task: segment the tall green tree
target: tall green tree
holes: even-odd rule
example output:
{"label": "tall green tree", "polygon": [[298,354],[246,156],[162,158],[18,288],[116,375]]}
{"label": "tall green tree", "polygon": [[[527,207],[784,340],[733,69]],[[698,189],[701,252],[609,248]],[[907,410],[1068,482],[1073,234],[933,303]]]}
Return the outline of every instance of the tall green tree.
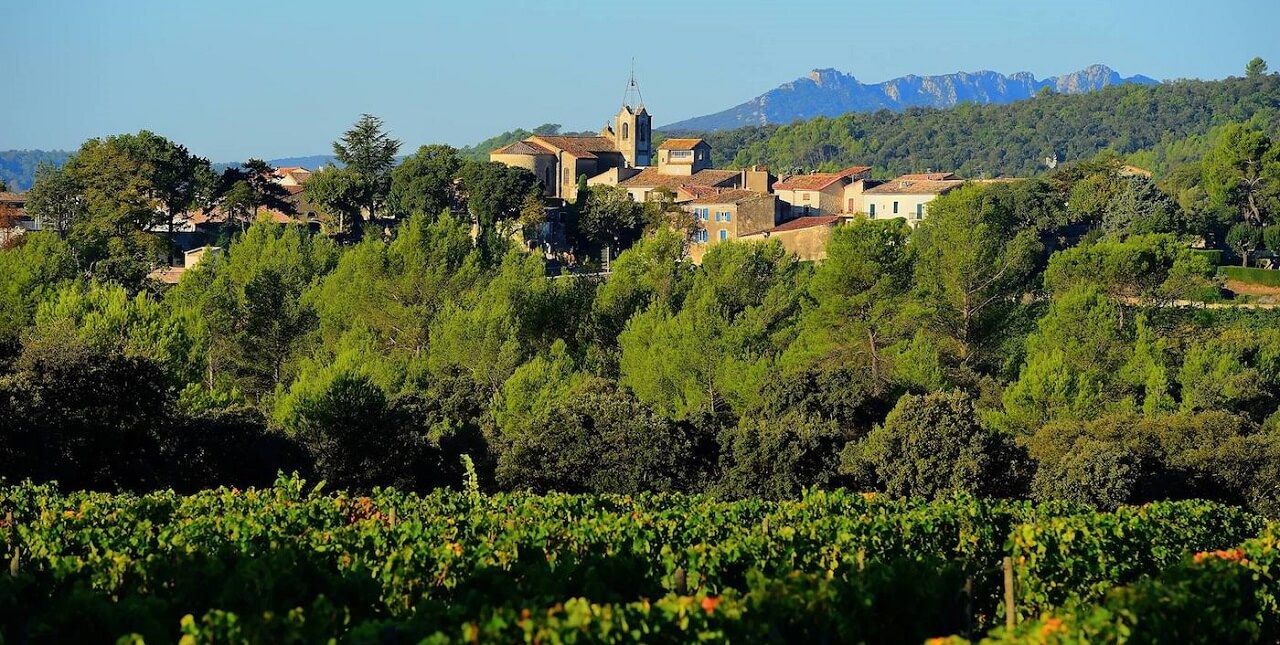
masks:
{"label": "tall green tree", "polygon": [[893,380],[893,353],[889,347],[911,336],[912,326],[907,319],[912,308],[906,297],[911,287],[913,263],[907,242],[910,234],[904,220],[858,220],[847,226],[836,227],[827,244],[827,258],[816,270],[809,289],[813,305],[807,308],[801,320],[801,331],[788,353],[790,360],[821,364],[826,369],[852,367],[865,374],[873,392],[882,394]]}
{"label": "tall green tree", "polygon": [[1260,57],[1255,57],[1248,62],[1246,66],[1246,77],[1251,79],[1260,77],[1266,73],[1268,68],[1267,63]]}
{"label": "tall green tree", "polygon": [[1042,248],[1033,229],[1016,227],[1016,214],[1001,208],[989,190],[982,186],[967,186],[939,198],[930,205],[930,214],[913,233],[912,242],[916,254],[915,281],[919,298],[926,307],[934,330],[953,341],[962,367],[980,366],[986,358],[1002,322],[1027,288]]}
{"label": "tall green tree", "polygon": [[511,167],[497,162],[478,162],[470,161],[463,164],[459,172],[469,212],[479,226],[482,234],[495,234],[504,236],[514,230],[514,225],[521,217],[528,196],[538,194],[538,181],[532,172],[522,168]]}
{"label": "tall green tree", "polygon": [[581,250],[609,247],[616,253],[619,248],[629,247],[639,236],[646,222],[644,206],[632,200],[624,187],[600,185],[588,188],[577,204],[576,216],[572,221],[572,236]]}
{"label": "tall green tree", "polygon": [[1234,225],[1228,230],[1225,240],[1227,244],[1240,258],[1242,267],[1248,267],[1251,254],[1263,248],[1263,228],[1247,222],[1242,222]]}
{"label": "tall green tree", "polygon": [[363,114],[360,118],[333,146],[335,156],[359,178],[361,187],[359,204],[368,210],[371,219],[376,217],[378,207],[385,199],[391,187],[391,172],[395,165],[395,158],[402,142],[390,137],[384,130],[382,120],[369,114]]}
{"label": "tall green tree", "polygon": [[367,204],[367,186],[359,174],[351,168],[337,168],[331,165],[314,173],[303,186],[303,194],[306,200],[318,208],[322,217],[322,223],[330,235],[341,236],[351,233],[358,235],[360,231],[361,213],[362,206]]}
{"label": "tall green tree", "polygon": [[1203,184],[1210,201],[1216,207],[1238,213],[1242,220],[1254,226],[1264,226],[1276,211],[1280,194],[1280,146],[1274,146],[1267,134],[1238,123],[1232,123],[1221,129],[1216,143],[1202,161]]}
{"label": "tall green tree", "polygon": [[457,150],[447,145],[426,145],[419,148],[417,152],[406,157],[391,173],[391,183],[388,201],[389,208],[396,217],[406,217],[417,212],[434,218],[444,209],[453,207],[456,197],[456,188],[455,184],[462,162]]}
{"label": "tall green tree", "polygon": [[61,168],[42,163],[37,169],[34,183],[28,195],[27,210],[40,224],[42,229],[55,231],[60,237],[65,238],[69,230],[86,215],[86,211],[81,189],[72,175]]}

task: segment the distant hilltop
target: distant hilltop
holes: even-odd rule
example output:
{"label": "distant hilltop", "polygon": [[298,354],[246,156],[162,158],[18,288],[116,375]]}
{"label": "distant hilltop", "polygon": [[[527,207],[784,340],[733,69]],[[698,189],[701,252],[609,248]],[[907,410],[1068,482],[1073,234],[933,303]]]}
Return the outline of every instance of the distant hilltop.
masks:
{"label": "distant hilltop", "polygon": [[1157,80],[1141,75],[1124,77],[1105,65],[1098,64],[1074,73],[1038,80],[1029,72],[1019,72],[1007,76],[993,71],[963,72],[934,76],[906,76],[875,84],[863,84],[853,76],[834,69],[816,69],[807,76],[785,84],[749,101],[720,112],[679,121],[659,128],[663,131],[713,131],[754,125],[781,124],[823,116],[833,117],[850,112],[869,112],[885,109],[897,111],[912,107],[948,108],[966,102],[989,104],[1009,103],[1030,98],[1047,88],[1054,92],[1071,94],[1089,92],[1108,86],[1127,83],[1158,84]]}

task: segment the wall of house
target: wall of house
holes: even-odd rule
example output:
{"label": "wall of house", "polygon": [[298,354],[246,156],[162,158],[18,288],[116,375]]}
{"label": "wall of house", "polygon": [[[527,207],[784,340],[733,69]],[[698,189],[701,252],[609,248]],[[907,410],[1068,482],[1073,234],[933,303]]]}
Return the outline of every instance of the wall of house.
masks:
{"label": "wall of house", "polygon": [[790,217],[832,215],[843,212],[842,204],[844,191],[843,184],[838,182],[821,191],[815,190],[777,190],[777,196],[783,201],[789,204]]}
{"label": "wall of house", "polygon": [[[864,211],[871,217],[872,205],[874,204],[874,219],[881,219],[904,218],[910,226],[914,227],[928,215],[928,203],[936,198],[937,194],[867,194],[863,196]],[[898,205],[898,213],[893,213],[893,206],[896,201]],[[917,217],[917,205],[921,206],[921,217]]]}
{"label": "wall of house", "polygon": [[826,249],[831,232],[835,225],[816,226],[802,229],[770,233],[771,235],[755,234],[744,237],[743,240],[759,241],[778,240],[786,251],[794,255],[801,261],[820,261],[825,259],[827,254]]}
{"label": "wall of house", "polygon": [[779,202],[773,194],[737,204],[736,230],[734,236],[737,237],[776,226],[780,223]]}
{"label": "wall of house", "polygon": [[854,214],[859,213],[866,213],[864,192],[866,188],[866,180],[860,179],[845,186],[843,191],[842,200],[842,213]]}

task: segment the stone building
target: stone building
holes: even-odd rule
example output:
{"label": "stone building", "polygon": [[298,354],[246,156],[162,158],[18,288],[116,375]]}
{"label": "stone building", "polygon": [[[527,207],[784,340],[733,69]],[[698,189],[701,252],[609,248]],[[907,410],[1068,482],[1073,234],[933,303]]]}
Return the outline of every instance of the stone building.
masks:
{"label": "stone building", "polygon": [[915,227],[927,216],[927,204],[939,196],[964,185],[966,181],[957,177],[952,173],[923,173],[904,175],[866,190],[862,193],[863,209],[869,219],[904,218],[910,226]]}
{"label": "stone building", "polygon": [[585,175],[588,179],[613,172],[616,177],[620,171],[650,167],[653,157],[652,118],[645,108],[633,76],[629,83],[628,92],[618,113],[595,136],[550,136],[536,135],[492,151],[489,160],[530,170],[542,183],[548,197],[571,201],[576,198],[578,177]]}
{"label": "stone building", "polygon": [[742,189],[710,191],[689,201],[683,208],[693,214],[698,225],[690,245],[690,257],[693,262],[700,264],[703,257],[710,247],[724,241],[738,239],[748,234],[772,228],[778,224],[780,216],[779,202],[775,196]]}
{"label": "stone building", "polygon": [[855,182],[868,178],[871,170],[870,166],[853,166],[837,172],[787,176],[773,184],[773,189],[781,201],[788,204],[789,217],[831,215],[846,212],[847,201],[845,195],[846,187]]}
{"label": "stone building", "polygon": [[822,216],[805,216],[793,219],[773,227],[745,235],[741,239],[748,241],[761,241],[776,240],[780,242],[785,250],[801,261],[820,261],[826,258],[828,241],[834,228],[848,221],[852,216],[830,215]]}

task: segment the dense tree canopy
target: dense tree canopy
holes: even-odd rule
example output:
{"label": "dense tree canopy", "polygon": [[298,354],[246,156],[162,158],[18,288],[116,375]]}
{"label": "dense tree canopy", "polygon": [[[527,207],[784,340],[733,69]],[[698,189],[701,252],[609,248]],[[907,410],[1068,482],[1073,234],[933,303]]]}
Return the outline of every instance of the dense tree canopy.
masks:
{"label": "dense tree canopy", "polygon": [[[31,203],[52,230],[23,234],[0,251],[0,476],[55,479],[90,488],[196,487],[269,481],[277,469],[298,470],[350,488],[459,486],[471,467],[483,488],[634,493],[647,490],[706,492],[725,497],[795,497],[808,488],[843,486],[930,498],[958,493],[1075,501],[1108,507],[1166,497],[1207,497],[1280,513],[1280,315],[1224,300],[1216,255],[1233,247],[1246,263],[1277,248],[1270,134],[1248,122],[1217,127],[1198,154],[1155,182],[1109,153],[1026,180],[970,183],[935,199],[924,222],[857,218],[832,230],[822,263],[799,262],[777,239],[716,243],[695,266],[672,197],[638,205],[617,188],[591,187],[562,214],[579,251],[618,250],[607,275],[562,274],[510,238],[545,212],[541,187],[529,171],[466,158],[448,146],[426,146],[387,173],[374,203],[397,217],[373,236],[350,235],[370,213],[369,178],[382,170],[359,170],[359,137],[346,139],[351,161],[313,174],[302,192],[328,218],[321,232],[249,217],[270,202],[267,165],[251,160],[206,192],[201,162],[149,133],[90,140],[63,170],[43,169]],[[165,219],[189,196],[237,213],[222,254],[209,254],[171,289],[141,279],[164,252]]]}

